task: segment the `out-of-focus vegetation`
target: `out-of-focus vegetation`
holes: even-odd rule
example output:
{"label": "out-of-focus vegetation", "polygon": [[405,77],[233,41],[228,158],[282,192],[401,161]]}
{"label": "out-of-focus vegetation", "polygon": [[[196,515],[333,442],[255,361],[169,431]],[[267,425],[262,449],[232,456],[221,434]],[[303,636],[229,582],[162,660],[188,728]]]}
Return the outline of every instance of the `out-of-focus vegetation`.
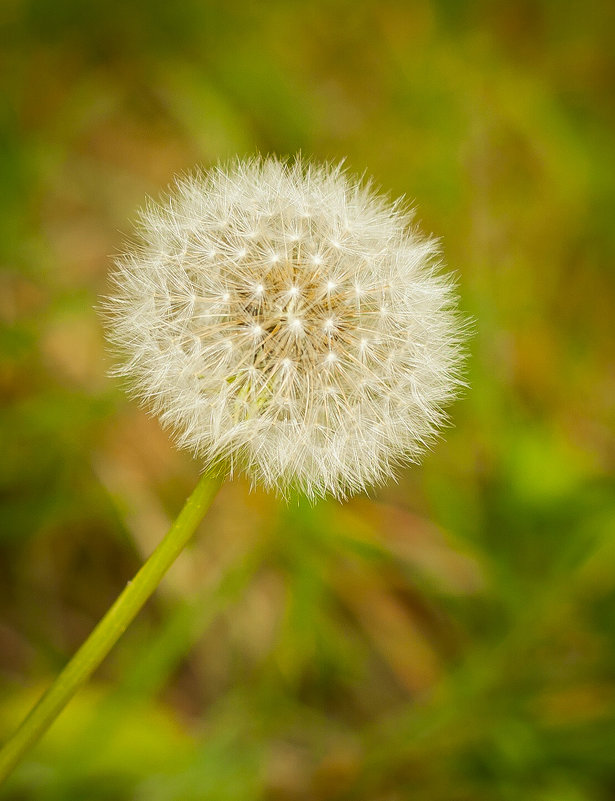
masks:
{"label": "out-of-focus vegetation", "polygon": [[100,670],[23,764],[0,798],[28,801],[345,801],[607,801],[615,796],[615,541],[614,442],[615,86],[614,6],[601,0],[315,2],[3,0],[2,6],[0,196],[2,391],[0,474],[3,503],[0,545],[0,737],[8,736],[157,542],[195,482],[199,468],[110,381],[100,322],[94,308],[135,210],[146,193],[156,196],[179,170],[258,150],[346,159],[352,171],[369,171],[383,187],[416,200],[423,231],[441,235],[444,257],[458,271],[463,307],[476,321],[469,368],[470,392],[452,411],[456,426],[424,461],[370,499],[286,506],[238,481],[226,485],[194,544]]}

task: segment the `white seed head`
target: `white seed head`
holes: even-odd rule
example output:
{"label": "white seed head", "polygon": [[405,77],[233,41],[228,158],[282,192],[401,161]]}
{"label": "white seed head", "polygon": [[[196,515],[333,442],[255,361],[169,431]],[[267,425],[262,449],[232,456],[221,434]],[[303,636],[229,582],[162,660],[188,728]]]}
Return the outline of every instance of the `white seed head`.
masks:
{"label": "white seed head", "polygon": [[147,205],[140,213],[140,243],[117,261],[113,292],[105,305],[110,321],[110,338],[124,356],[115,373],[128,378],[133,392],[174,431],[177,441],[206,461],[226,460],[231,471],[243,471],[255,482],[286,493],[295,487],[312,497],[329,493],[341,498],[387,478],[402,461],[416,461],[446,419],[443,407],[457,393],[463,336],[451,279],[436,273],[436,242],[421,237],[411,226],[411,213],[352,178],[339,166],[309,164],[298,158],[291,163],[271,157],[239,161],[180,179],[165,202]]}

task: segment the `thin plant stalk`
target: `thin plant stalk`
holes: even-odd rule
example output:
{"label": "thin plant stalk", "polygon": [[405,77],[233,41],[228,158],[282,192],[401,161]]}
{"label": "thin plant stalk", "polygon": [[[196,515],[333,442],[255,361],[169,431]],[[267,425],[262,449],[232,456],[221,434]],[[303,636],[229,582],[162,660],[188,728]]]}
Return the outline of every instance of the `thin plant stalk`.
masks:
{"label": "thin plant stalk", "polygon": [[223,480],[223,475],[206,473],[201,478],[165,537],[120,595],[106,614],[30,713],[13,736],[0,751],[0,785],[7,778],[23,757],[36,743],[58,716],[75,693],[100,664],[154,591],[165,574],[184,548],[209,508]]}

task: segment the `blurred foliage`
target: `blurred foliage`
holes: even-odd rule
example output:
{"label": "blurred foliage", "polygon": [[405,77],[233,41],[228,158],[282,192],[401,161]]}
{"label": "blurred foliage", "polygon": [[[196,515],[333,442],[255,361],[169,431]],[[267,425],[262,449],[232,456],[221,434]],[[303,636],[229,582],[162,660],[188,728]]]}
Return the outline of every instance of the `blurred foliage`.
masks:
{"label": "blurred foliage", "polygon": [[104,375],[109,365],[95,308],[111,262],[145,193],[157,195],[179,170],[258,150],[338,159],[416,201],[423,230],[439,234],[446,262],[458,271],[463,307],[477,321],[469,369],[470,392],[453,410],[455,425],[426,461],[368,500],[285,505],[236,481],[225,486],[199,536],[88,687],[81,692],[0,795],[10,801],[334,801],[606,801],[615,797],[615,573],[614,410],[615,6],[600,0],[314,2],[5,0],[2,4],[0,195],[2,390],[0,477],[3,506],[0,539],[0,736],[5,737],[80,643],[161,536],[195,481],[198,467]]}

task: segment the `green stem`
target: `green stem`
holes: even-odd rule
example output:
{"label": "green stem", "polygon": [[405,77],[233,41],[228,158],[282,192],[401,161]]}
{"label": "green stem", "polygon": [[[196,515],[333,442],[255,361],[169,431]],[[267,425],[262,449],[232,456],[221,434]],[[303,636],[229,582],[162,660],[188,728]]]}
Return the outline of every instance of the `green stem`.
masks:
{"label": "green stem", "polygon": [[25,754],[39,739],[60,713],[77,690],[99,665],[154,591],[164,575],[183,549],[210,506],[222,482],[222,476],[207,474],[203,475],[167,534],[136,575],[128,584],[112,606],[87,639],[0,752],[0,785],[6,779]]}

